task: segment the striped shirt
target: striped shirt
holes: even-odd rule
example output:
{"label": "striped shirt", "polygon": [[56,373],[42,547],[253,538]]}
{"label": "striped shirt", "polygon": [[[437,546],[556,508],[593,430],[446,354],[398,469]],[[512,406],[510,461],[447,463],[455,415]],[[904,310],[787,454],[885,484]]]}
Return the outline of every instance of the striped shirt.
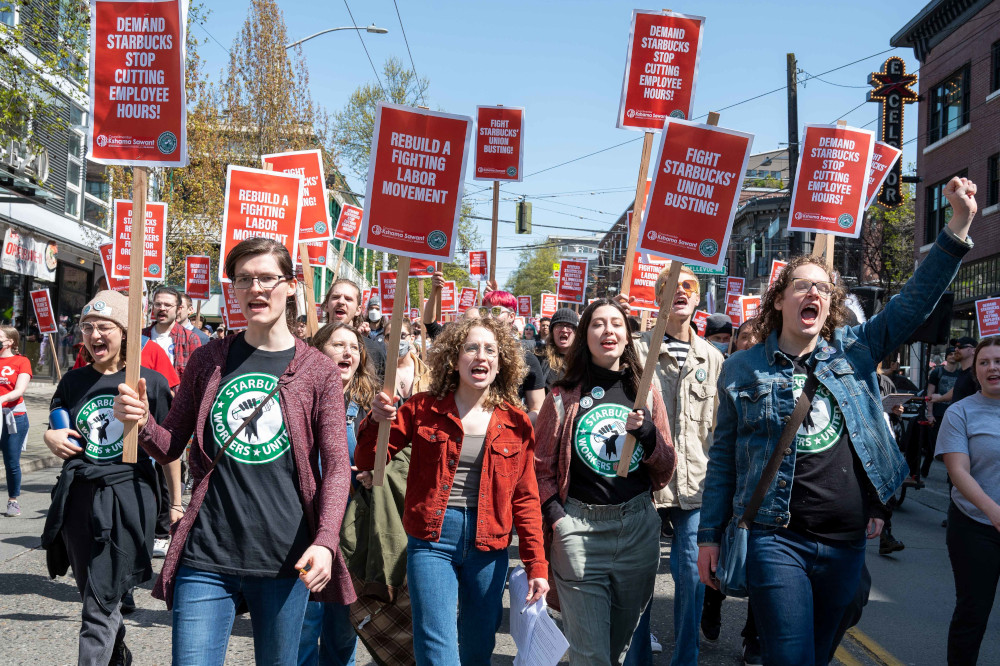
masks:
{"label": "striped shirt", "polygon": [[690,343],[679,340],[674,338],[669,335],[665,335],[663,341],[667,348],[668,353],[674,358],[678,365],[679,370],[683,368],[690,349]]}

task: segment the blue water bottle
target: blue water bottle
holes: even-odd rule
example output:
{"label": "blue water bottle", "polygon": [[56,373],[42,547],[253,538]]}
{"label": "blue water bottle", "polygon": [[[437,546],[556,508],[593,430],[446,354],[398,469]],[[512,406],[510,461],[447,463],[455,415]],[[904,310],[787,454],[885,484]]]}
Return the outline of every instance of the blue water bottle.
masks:
{"label": "blue water bottle", "polygon": [[[72,429],[69,412],[63,408],[56,408],[50,412],[49,423],[51,429]],[[78,438],[70,436],[69,439],[79,447],[84,448],[84,442]]]}

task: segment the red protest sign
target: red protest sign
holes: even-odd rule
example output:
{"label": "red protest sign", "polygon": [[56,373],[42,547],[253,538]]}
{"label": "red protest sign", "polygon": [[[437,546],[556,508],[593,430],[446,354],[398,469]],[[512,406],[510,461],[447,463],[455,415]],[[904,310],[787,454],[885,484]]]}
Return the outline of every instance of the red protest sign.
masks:
{"label": "red protest sign", "polygon": [[409,311],[409,318],[411,322],[417,320],[419,316],[419,310],[416,308],[410,308]]}
{"label": "red protest sign", "polygon": [[30,291],[30,295],[37,324],[38,329],[41,334],[57,333],[58,329],[48,288]]}
{"label": "red protest sign", "polygon": [[703,33],[704,18],[667,11],[662,12],[634,10],[630,32],[617,127],[645,131],[658,131],[662,129],[667,118],[689,119],[692,113],[700,50]]}
{"label": "red protest sign", "polygon": [[696,325],[698,335],[704,338],[707,326],[707,320],[710,315],[707,311],[701,310],[695,312],[692,318],[692,322]]}
{"label": "red protest sign", "polygon": [[91,36],[89,68],[89,90],[92,121],[88,138],[88,159],[103,164],[183,167],[187,165],[185,75],[184,71],[187,12],[187,2],[180,0],[149,0],[126,2],[111,0],[95,0],[91,5]]}
{"label": "red protest sign", "polygon": [[745,278],[739,277],[727,277],[726,284],[726,294],[735,293],[742,294],[745,286]]}
{"label": "red protest sign", "polygon": [[210,256],[190,255],[185,258],[185,293],[191,298],[197,300],[210,300]]}
{"label": "red protest sign", "polygon": [[587,284],[588,261],[568,260],[561,260],[560,265],[560,273],[557,290],[557,300],[563,302],[584,304]]}
{"label": "red protest sign", "polygon": [[[397,275],[397,271],[378,271],[378,292],[381,302],[381,310],[385,313],[390,313],[394,308],[394,301],[396,293]],[[404,281],[404,298],[407,297],[405,286],[408,282]]]}
{"label": "red protest sign", "polygon": [[128,291],[129,287],[129,278],[117,278],[113,276],[112,267],[114,262],[113,258],[114,254],[113,243],[106,243],[99,246],[99,251],[106,280],[108,284],[108,288],[117,291]]}
{"label": "red protest sign", "polygon": [[363,309],[365,309],[370,298],[373,293],[377,293],[377,289],[364,289],[360,306]]}
{"label": "red protest sign", "polygon": [[307,257],[311,266],[316,267],[326,267],[329,253],[329,240],[322,240],[307,243]]}
{"label": "red protest sign", "polygon": [[321,150],[309,150],[265,155],[261,156],[264,165],[271,164],[275,172],[301,175],[303,179],[301,210],[299,222],[299,242],[329,240],[333,237],[329,210],[327,206],[328,196],[326,188]]}
{"label": "red protest sign", "polygon": [[409,272],[408,276],[411,278],[430,278],[437,269],[436,263],[437,262],[417,259],[415,260],[411,259]]}
{"label": "red protest sign", "polygon": [[[146,202],[145,214],[144,280],[165,280],[166,230],[167,204],[158,202]],[[130,269],[132,210],[133,202],[125,200],[114,200],[113,205],[114,217],[113,252],[112,275],[117,278],[128,279]]]}
{"label": "red protest sign", "polygon": [[472,118],[379,102],[373,136],[360,245],[389,253],[436,261],[451,262],[457,245],[462,187],[471,140]]}
{"label": "red protest sign", "polygon": [[363,215],[363,209],[346,203],[341,210],[334,235],[336,239],[352,243],[357,243]]}
{"label": "red protest sign", "polygon": [[517,316],[531,317],[533,309],[532,306],[532,297],[529,295],[517,296],[518,305],[517,310]]}
{"label": "red protest sign", "polygon": [[731,319],[734,326],[739,326],[742,322],[742,311],[740,303],[741,294],[733,293],[726,294],[725,307],[725,312]]}
{"label": "red protest sign", "polygon": [[469,273],[472,278],[480,281],[485,280],[487,276],[487,251],[469,251]]}
{"label": "red protest sign", "polygon": [[555,314],[557,307],[557,298],[556,294],[549,292],[541,292],[541,305],[540,312],[542,317],[550,317]]}
{"label": "red protest sign", "polygon": [[741,319],[741,323],[747,321],[756,317],[759,311],[761,298],[758,296],[740,296],[739,299]]}
{"label": "red protest sign", "polygon": [[248,238],[261,237],[276,240],[287,248],[294,264],[298,259],[299,223],[301,208],[303,177],[299,175],[228,165],[223,217],[220,271],[219,280],[223,282],[228,281],[223,272],[224,259],[235,245]]}
{"label": "red protest sign", "polygon": [[736,209],[753,139],[752,135],[718,127],[670,119],[664,127],[656,162],[652,164],[653,181],[639,231],[639,250],[710,268],[721,268],[724,262]]}
{"label": "red protest sign", "polygon": [[772,265],[768,283],[769,288],[778,278],[782,270],[787,266],[787,262],[776,260],[772,260]]}
{"label": "red protest sign", "polygon": [[793,190],[788,229],[792,231],[809,231],[858,238],[861,228],[861,220],[867,200],[866,195],[874,142],[874,133],[868,130],[830,125],[806,125]]}
{"label": "red protest sign", "polygon": [[455,281],[445,281],[441,294],[441,312],[452,312],[457,311],[458,307],[457,296],[457,289]]}
{"label": "red protest sign", "polygon": [[975,301],[979,332],[979,337],[983,338],[1000,334],[1000,298],[991,298]]}
{"label": "red protest sign", "polygon": [[475,165],[474,179],[479,180],[520,182],[522,178],[523,152],[524,109],[519,107],[477,106]]}
{"label": "red protest sign", "polygon": [[[893,166],[902,154],[902,150],[881,141],[875,141],[873,150],[872,159],[867,186],[865,207],[867,208],[874,204],[883,186],[892,173]],[[897,184],[890,181],[890,185]]]}
{"label": "red protest sign", "polygon": [[634,297],[631,307],[638,310],[658,311],[655,286],[657,278],[662,269],[662,266],[641,261],[639,253],[634,253],[633,258],[633,264],[631,278],[632,282],[628,292],[629,298]]}
{"label": "red protest sign", "polygon": [[222,310],[224,320],[227,330],[239,330],[246,329],[248,325],[247,319],[242,311],[231,283],[227,282],[222,282],[223,296],[223,306]]}
{"label": "red protest sign", "polygon": [[476,305],[478,294],[478,290],[473,287],[463,287],[460,292],[458,310],[463,312]]}

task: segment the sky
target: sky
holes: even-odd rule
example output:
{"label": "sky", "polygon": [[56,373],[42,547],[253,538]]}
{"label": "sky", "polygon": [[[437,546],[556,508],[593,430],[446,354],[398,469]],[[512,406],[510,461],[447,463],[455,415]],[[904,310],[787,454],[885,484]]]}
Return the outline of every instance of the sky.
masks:
{"label": "sky", "polygon": [[[390,31],[384,35],[344,30],[321,35],[303,45],[314,100],[332,112],[342,109],[354,88],[375,80],[372,63],[380,76],[383,63],[394,55],[429,80],[427,106],[447,112],[475,116],[475,106],[497,104],[525,107],[524,182],[501,185],[497,275],[501,285],[516,267],[523,247],[543,241],[547,235],[605,233],[634,199],[643,133],[616,128],[632,9],[659,9],[619,1],[553,0],[433,0],[278,0],[291,42],[326,28],[372,24]],[[868,75],[894,54],[905,59],[908,74],[920,67],[910,49],[891,49],[889,39],[925,5],[921,2],[774,0],[740,1],[705,0],[668,7],[676,11],[706,17],[694,105],[696,121],[711,111],[721,111],[720,125],[754,134],[753,153],[784,148],[787,140],[786,53],[796,53],[799,71],[798,125],[845,120],[852,126],[875,129],[878,104],[865,102]],[[209,17],[191,31],[205,43],[199,48],[209,75],[217,77],[249,9],[247,0],[211,0]],[[464,190],[483,218],[492,215],[492,183],[473,180],[470,159]],[[533,235],[514,234],[515,201],[523,194],[533,205]],[[915,138],[918,130],[914,104],[904,116],[904,141]],[[904,174],[913,171],[916,141],[904,147]],[[345,166],[341,168],[354,191],[364,192],[364,182]],[[489,246],[490,222],[480,221],[484,250]],[[725,108],[773,90],[757,99]]]}

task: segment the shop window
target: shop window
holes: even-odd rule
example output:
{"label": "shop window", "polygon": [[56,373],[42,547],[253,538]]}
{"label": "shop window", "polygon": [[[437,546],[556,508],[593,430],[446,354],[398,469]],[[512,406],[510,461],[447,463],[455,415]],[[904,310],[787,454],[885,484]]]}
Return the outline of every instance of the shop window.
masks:
{"label": "shop window", "polygon": [[1000,201],[1000,152],[989,157],[987,163],[987,190],[986,205],[989,206],[997,205]]}
{"label": "shop window", "polygon": [[[953,212],[951,207],[944,195],[944,189],[951,177],[927,188],[926,214],[925,221],[925,243],[932,243],[950,220]],[[966,171],[961,171],[957,176],[966,177]]]}
{"label": "shop window", "polygon": [[969,122],[970,104],[970,68],[968,63],[956,72],[932,88],[930,92],[929,115],[929,143],[933,143],[953,133]]}

